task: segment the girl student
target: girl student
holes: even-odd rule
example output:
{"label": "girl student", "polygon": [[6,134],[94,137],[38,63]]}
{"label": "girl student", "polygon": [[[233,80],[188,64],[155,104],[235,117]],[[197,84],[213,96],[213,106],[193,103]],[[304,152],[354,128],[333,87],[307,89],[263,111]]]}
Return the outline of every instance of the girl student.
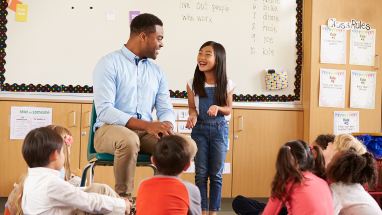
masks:
{"label": "girl student", "polygon": [[333,196],[334,210],[335,214],[348,215],[354,214],[377,215],[382,215],[381,209],[375,200],[367,193],[362,185],[366,183],[374,185],[376,181],[377,174],[375,165],[375,161],[372,155],[367,152],[361,155],[352,148],[350,150],[337,152],[329,164],[327,170],[328,179],[332,182],[330,186]]}
{"label": "girl student", "polygon": [[[276,165],[278,170],[271,188],[276,191],[280,189],[281,184],[275,184],[275,182],[281,178],[285,184],[294,180],[296,180],[296,174],[309,174],[309,177],[314,177],[315,180],[319,181],[316,176],[325,180],[325,163],[320,146],[316,145],[309,147],[307,147],[306,143],[302,141],[294,141],[286,144],[280,149]],[[233,210],[238,214],[249,215],[261,214],[264,210],[267,204],[239,195],[233,199],[232,206]],[[274,208],[267,214],[273,214],[284,215],[288,214],[285,204],[280,208]],[[287,163],[292,161],[292,162],[297,162],[296,169],[291,169],[295,171],[288,175],[288,172],[291,168],[293,166]],[[281,158],[281,152],[290,152],[292,155],[284,153],[284,155],[293,156],[286,158]],[[286,197],[280,200],[283,201],[289,198],[289,194],[287,192]],[[275,205],[275,202],[280,203],[274,200],[269,203]],[[297,168],[300,162],[301,170]],[[303,183],[305,178],[302,178],[301,183]],[[290,165],[288,169],[284,165]],[[288,208],[290,214],[292,209]],[[328,187],[321,184],[319,185],[321,186]],[[311,176],[312,172],[315,176]],[[290,181],[287,177],[291,177]],[[286,151],[282,150],[289,149]]]}
{"label": "girl student", "polygon": [[64,180],[69,182],[70,183],[75,186],[80,186],[81,178],[73,174],[71,169],[70,166],[70,159],[71,147],[73,143],[73,138],[71,133],[67,128],[57,125],[48,125],[50,126],[46,126],[51,129],[61,136],[64,140],[64,143],[63,148],[65,157],[64,166],[62,170],[59,172],[61,172],[61,176]]}
{"label": "girl student", "polygon": [[312,172],[314,165],[314,161],[312,152],[308,145],[303,140],[298,140],[294,141],[288,142],[279,149],[276,162],[276,173],[272,183],[271,196],[262,214],[265,215],[278,214],[284,204],[285,205],[289,214],[298,215],[312,214],[319,215],[328,215],[333,214],[333,205],[331,193],[327,182],[314,174]]}
{"label": "girl student", "polygon": [[[226,55],[224,47],[220,44],[209,40],[202,45],[197,56],[197,64],[193,78],[187,84],[189,115],[186,125],[187,128],[192,128],[191,136],[196,142],[198,147],[198,151],[195,158],[195,182],[201,193],[202,205],[202,214],[217,214],[221,206],[222,176],[225,158],[228,147],[228,127],[227,120],[231,114],[232,106],[232,100],[234,85],[232,81],[227,79],[226,68]],[[208,178],[210,181],[209,193],[208,190]],[[208,193],[210,198],[207,197]]]}

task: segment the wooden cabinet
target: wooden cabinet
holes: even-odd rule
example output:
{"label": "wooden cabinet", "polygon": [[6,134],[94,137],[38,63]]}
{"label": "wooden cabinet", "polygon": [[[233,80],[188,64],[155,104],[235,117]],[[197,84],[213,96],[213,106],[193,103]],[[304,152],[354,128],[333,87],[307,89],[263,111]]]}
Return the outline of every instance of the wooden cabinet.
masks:
{"label": "wooden cabinet", "polygon": [[233,163],[232,196],[241,195],[252,197],[269,197],[270,193],[270,187],[275,171],[275,161],[279,147],[287,141],[290,140],[303,138],[303,111],[297,111],[260,110],[242,110],[234,109],[234,125]]}
{"label": "wooden cabinet", "polygon": [[18,182],[21,176],[26,174],[27,170],[27,166],[21,154],[22,140],[10,140],[10,123],[11,107],[14,106],[43,107],[48,107],[53,109],[52,123],[66,127],[71,131],[74,139],[74,144],[72,145],[71,156],[71,161],[72,169],[76,171],[80,168],[79,162],[80,156],[80,138],[81,104],[67,103],[32,102],[0,101],[0,177],[0,196],[7,196],[12,189],[15,182]]}

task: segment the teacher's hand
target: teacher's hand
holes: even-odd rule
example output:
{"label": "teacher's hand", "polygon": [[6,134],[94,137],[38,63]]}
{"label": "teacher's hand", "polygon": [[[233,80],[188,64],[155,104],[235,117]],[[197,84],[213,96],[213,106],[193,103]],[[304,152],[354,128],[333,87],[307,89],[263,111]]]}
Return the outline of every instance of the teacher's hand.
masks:
{"label": "teacher's hand", "polygon": [[152,122],[147,126],[146,131],[147,133],[151,134],[157,138],[159,139],[162,136],[166,136],[172,134],[173,134],[172,128],[172,124],[169,122]]}

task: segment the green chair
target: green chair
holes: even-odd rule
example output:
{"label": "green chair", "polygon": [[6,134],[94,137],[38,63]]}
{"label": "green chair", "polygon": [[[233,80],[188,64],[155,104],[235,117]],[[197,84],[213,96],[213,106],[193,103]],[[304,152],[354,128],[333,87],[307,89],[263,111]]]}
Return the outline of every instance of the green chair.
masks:
{"label": "green chair", "polygon": [[[94,170],[97,165],[100,166],[113,166],[114,162],[114,155],[106,153],[97,153],[94,147],[94,124],[96,121],[97,116],[96,114],[94,102],[92,108],[91,123],[89,133],[89,137],[87,151],[87,157],[88,163],[84,168],[83,172],[82,173],[81,182],[80,186],[82,187],[86,185],[87,172],[90,168],[91,169],[90,174],[90,183],[93,183],[94,177]],[[144,166],[153,168],[154,174],[156,173],[156,169],[154,165],[152,164],[150,159],[151,155],[146,153],[138,153],[137,164],[137,166]]]}

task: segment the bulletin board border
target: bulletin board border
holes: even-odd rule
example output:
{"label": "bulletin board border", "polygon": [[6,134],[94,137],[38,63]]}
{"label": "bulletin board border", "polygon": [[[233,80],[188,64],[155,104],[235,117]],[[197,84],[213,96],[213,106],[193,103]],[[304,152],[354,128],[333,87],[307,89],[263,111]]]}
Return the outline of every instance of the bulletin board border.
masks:
{"label": "bulletin board border", "polygon": [[[8,4],[6,0],[1,0],[0,5],[0,91],[13,92],[39,92],[62,93],[93,93],[93,87],[86,85],[83,86],[79,85],[69,85],[47,84],[43,85],[41,84],[33,85],[35,84],[15,83],[11,84],[5,82],[5,68],[6,60],[5,62],[6,51],[5,53],[7,34],[7,27],[6,29],[8,11],[7,10]],[[303,0],[296,0],[297,5],[296,10],[297,11],[296,18],[296,49],[297,55],[295,71],[294,94],[284,95],[268,95],[260,94],[262,95],[254,94],[253,95],[247,94],[234,94],[232,99],[236,102],[284,102],[299,101],[301,93],[302,56],[303,58],[302,47],[302,25],[303,21],[302,16]],[[170,89],[170,98],[187,98],[187,91],[173,90]]]}

